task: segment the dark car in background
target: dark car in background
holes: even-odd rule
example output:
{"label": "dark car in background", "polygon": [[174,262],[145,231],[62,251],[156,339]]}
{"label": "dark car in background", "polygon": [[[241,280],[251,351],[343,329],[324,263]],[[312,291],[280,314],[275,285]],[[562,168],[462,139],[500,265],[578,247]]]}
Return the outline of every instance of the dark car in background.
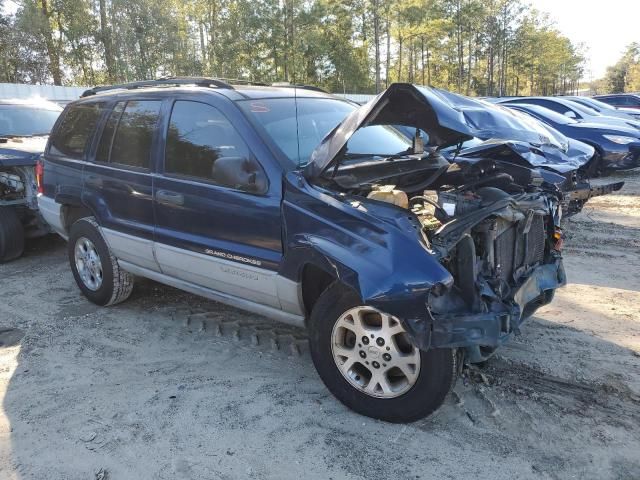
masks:
{"label": "dark car in background", "polygon": [[607,124],[617,126],[625,126],[634,128],[640,131],[640,122],[630,118],[624,119],[603,115],[589,108],[562,97],[516,97],[512,98],[503,98],[497,99],[497,103],[523,104],[538,105],[575,120],[593,123]]}
{"label": "dark car in background", "polygon": [[558,130],[568,137],[592,145],[597,151],[599,155],[599,164],[598,169],[605,172],[609,170],[625,170],[640,167],[640,132],[632,127],[618,126],[587,121],[578,121],[536,104],[516,103],[506,103],[505,106],[526,113]]}
{"label": "dark car in background", "polygon": [[[92,90],[66,108],[54,130],[44,155],[43,191],[38,201],[50,224],[68,240],[69,265],[80,290],[90,301],[107,307],[130,297],[135,274],[307,329],[312,359],[324,384],[343,403],[362,414],[390,421],[412,421],[430,414],[442,404],[463,362],[483,362],[539,308],[552,300],[555,290],[567,282],[562,264],[561,192],[546,188],[538,169],[475,155],[451,164],[438,150],[474,139],[478,129],[432,89],[396,83],[360,109],[322,92],[300,89],[230,85],[219,80],[176,78]],[[410,137],[397,130],[399,126],[418,133]]]}
{"label": "dark car in background", "polygon": [[626,120],[632,118],[636,120],[640,120],[640,109],[634,109],[621,107],[617,108],[613,106],[594,98],[581,96],[564,96],[561,97],[573,101],[594,110],[602,115],[625,119]]}
{"label": "dark car in background", "polygon": [[0,262],[5,262],[19,257],[23,251],[25,238],[40,236],[50,231],[39,213],[37,202],[37,173],[36,162],[44,150],[48,135],[62,109],[56,104],[43,100],[6,100],[0,100]]}
{"label": "dark car in background", "polygon": [[[453,162],[461,161],[469,157],[479,157],[490,158],[502,164],[504,169],[510,169],[511,174],[517,175],[517,169],[523,167],[536,169],[544,179],[545,184],[551,188],[558,187],[564,194],[563,208],[565,216],[579,212],[588,199],[615,191],[622,187],[622,183],[607,185],[592,189],[589,180],[597,171],[598,157],[594,148],[587,144],[569,138],[547,124],[539,121],[528,115],[488,102],[439,89],[431,88],[431,92],[456,111],[460,112],[469,129],[474,133],[474,139],[460,145],[452,146],[442,149],[442,153],[449,160]],[[410,137],[411,132],[404,131]]]}
{"label": "dark car in background", "polygon": [[640,110],[640,94],[619,94],[597,95],[593,97],[598,100],[613,106],[617,108],[624,108]]}

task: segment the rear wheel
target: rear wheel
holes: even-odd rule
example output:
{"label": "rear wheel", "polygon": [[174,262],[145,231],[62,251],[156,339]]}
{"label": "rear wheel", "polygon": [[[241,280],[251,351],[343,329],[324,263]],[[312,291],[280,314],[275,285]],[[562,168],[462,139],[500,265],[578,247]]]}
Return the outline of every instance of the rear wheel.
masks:
{"label": "rear wheel", "polygon": [[109,249],[100,232],[97,224],[91,216],[76,221],[71,228],[68,245],[68,253],[70,264],[76,283],[86,298],[92,302],[102,306],[112,305],[123,302],[131,295],[134,283],[132,274],[120,268],[115,258]]}
{"label": "rear wheel", "polygon": [[7,262],[21,256],[24,250],[24,229],[14,208],[6,207],[0,207],[0,263]]}
{"label": "rear wheel", "polygon": [[335,283],[321,295],[312,312],[309,325],[311,354],[318,373],[329,390],[348,407],[363,415],[391,422],[406,422],[418,420],[430,414],[440,407],[454,382],[456,373],[455,351],[448,349],[437,349],[424,352],[412,345],[400,321],[396,318],[362,303],[356,294]]}

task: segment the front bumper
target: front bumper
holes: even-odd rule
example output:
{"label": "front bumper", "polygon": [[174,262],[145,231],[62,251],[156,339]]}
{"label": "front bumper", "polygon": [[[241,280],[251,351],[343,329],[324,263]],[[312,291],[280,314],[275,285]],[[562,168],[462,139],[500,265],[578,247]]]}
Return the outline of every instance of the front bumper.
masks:
{"label": "front bumper", "polygon": [[566,284],[566,277],[561,258],[558,258],[552,263],[542,265],[532,270],[528,276],[515,291],[511,299],[507,301],[494,301],[491,305],[491,311],[480,313],[466,313],[436,314],[429,312],[432,329],[416,329],[409,323],[407,330],[414,344],[425,351],[430,348],[497,347],[504,343],[519,327],[527,319],[540,307],[550,302],[556,289]]}
{"label": "front bumper", "polygon": [[627,146],[622,146],[605,154],[602,159],[602,168],[609,171],[614,170],[630,170],[640,167],[640,143],[634,143]]}

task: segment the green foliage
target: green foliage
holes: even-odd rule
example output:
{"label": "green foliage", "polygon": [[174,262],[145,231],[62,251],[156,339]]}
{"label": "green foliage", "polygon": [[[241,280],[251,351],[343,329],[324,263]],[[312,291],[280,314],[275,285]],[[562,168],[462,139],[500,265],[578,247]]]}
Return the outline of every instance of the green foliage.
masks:
{"label": "green foliage", "polygon": [[332,91],[372,93],[393,81],[424,83],[465,93],[482,95],[549,94],[575,90],[582,73],[582,57],[577,48],[544,17],[519,0],[96,0],[20,0],[18,10],[12,18],[0,18],[0,61],[5,81],[91,85],[172,75],[202,75],[270,82],[285,81],[317,85]]}
{"label": "green foliage", "polygon": [[635,92],[640,91],[640,43],[635,42],[629,45],[620,59],[612,66],[608,67],[605,78],[597,86],[598,93],[612,93]]}

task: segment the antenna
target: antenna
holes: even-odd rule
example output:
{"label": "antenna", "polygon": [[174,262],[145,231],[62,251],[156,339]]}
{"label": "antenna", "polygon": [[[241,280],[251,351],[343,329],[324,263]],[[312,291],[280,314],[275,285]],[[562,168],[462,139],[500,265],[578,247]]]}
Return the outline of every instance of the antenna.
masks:
{"label": "antenna", "polygon": [[294,20],[295,16],[295,2],[292,0],[291,5],[291,32],[292,54],[292,60],[294,97],[296,128],[297,155],[298,157],[298,166],[301,162],[300,151],[300,136],[298,108],[297,97],[297,92],[296,69],[295,61],[296,57],[295,52],[295,24]]}

